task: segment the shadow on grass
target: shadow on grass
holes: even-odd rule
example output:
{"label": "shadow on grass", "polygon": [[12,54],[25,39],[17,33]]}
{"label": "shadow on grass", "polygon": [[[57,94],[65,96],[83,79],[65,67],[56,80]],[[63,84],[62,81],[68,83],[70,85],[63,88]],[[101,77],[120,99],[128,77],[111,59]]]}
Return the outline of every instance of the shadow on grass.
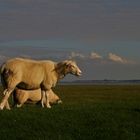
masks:
{"label": "shadow on grass", "polygon": [[140,108],[135,108],[134,111],[140,113]]}

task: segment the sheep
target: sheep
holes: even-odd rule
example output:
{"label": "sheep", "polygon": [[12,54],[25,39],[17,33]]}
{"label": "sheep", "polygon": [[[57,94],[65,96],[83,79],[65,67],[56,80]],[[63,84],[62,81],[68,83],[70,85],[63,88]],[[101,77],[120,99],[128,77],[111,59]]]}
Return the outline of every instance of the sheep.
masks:
{"label": "sheep", "polygon": [[14,59],[7,60],[1,67],[1,79],[4,90],[3,94],[4,96],[0,104],[0,108],[2,111],[5,106],[7,108],[5,109],[10,109],[9,102],[8,104],[8,99],[10,95],[14,90],[17,87],[22,89],[31,90],[41,88],[41,93],[42,97],[41,102],[42,107],[44,107],[43,99],[46,95],[46,103],[47,108],[51,108],[48,97],[50,91],[52,87],[55,87],[56,83],[61,79],[65,77],[68,73],[78,76],[79,76],[83,73],[81,71],[75,62],[71,60],[66,60],[58,63],[50,60],[34,60],[22,58],[12,58]]}
{"label": "sheep", "polygon": [[[14,101],[14,106],[17,105],[15,106],[20,107],[25,103],[37,103],[41,101],[41,89],[31,90],[24,90],[17,88],[16,88],[13,93]],[[53,104],[58,104],[62,103],[62,102],[58,96],[51,90],[50,91],[49,96],[48,96],[50,104],[52,105]],[[46,99],[47,98],[43,99],[44,104],[46,105]]]}

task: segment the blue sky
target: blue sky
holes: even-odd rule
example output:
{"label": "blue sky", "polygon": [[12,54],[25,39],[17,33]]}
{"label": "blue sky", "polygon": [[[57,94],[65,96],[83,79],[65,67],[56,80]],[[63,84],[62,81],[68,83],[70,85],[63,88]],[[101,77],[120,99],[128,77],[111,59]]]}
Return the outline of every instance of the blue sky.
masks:
{"label": "blue sky", "polygon": [[[0,59],[1,63],[9,58],[19,56],[40,59],[51,59],[55,61],[60,61],[66,59],[75,59],[83,71],[83,75],[80,79],[140,79],[140,54],[139,56],[140,48],[140,1],[138,0],[74,0],[21,0],[23,1],[15,0],[0,0]],[[77,79],[69,75],[66,80]]]}

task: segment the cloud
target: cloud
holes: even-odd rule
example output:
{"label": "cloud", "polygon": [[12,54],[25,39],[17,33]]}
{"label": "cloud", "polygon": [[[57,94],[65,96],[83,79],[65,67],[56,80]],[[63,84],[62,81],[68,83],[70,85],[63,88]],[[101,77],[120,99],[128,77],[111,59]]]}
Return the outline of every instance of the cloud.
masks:
{"label": "cloud", "polygon": [[92,60],[96,62],[97,59],[98,61],[98,63],[105,64],[112,62],[114,63],[125,64],[135,64],[137,63],[133,61],[118,55],[113,53],[109,53],[107,57],[104,57],[100,55],[101,54],[94,52],[89,53],[91,54],[85,54],[77,52],[71,52],[70,56],[69,54],[69,59],[77,59],[88,60]]}
{"label": "cloud", "polygon": [[93,52],[92,52],[89,54],[88,55],[76,52],[71,52],[70,57],[69,55],[69,59],[75,58],[86,59],[93,59],[91,60],[95,59],[93,60],[97,59],[95,60],[99,59],[102,59],[103,57],[97,53]]}
{"label": "cloud", "polygon": [[9,59],[9,57],[2,55],[0,55],[0,64],[1,64],[8,59]]}
{"label": "cloud", "polygon": [[91,59],[102,59],[103,57],[97,53],[93,52],[92,51],[89,57]]}
{"label": "cloud", "polygon": [[0,60],[4,60],[8,58],[7,57],[3,55],[0,55]]}
{"label": "cloud", "polygon": [[71,52],[71,56],[70,54],[69,59],[77,58],[81,58],[84,59],[85,57],[86,56],[80,53],[75,52]]}
{"label": "cloud", "polygon": [[108,54],[108,59],[114,62],[124,64],[133,64],[136,63],[132,61],[127,59],[115,54],[111,53]]}

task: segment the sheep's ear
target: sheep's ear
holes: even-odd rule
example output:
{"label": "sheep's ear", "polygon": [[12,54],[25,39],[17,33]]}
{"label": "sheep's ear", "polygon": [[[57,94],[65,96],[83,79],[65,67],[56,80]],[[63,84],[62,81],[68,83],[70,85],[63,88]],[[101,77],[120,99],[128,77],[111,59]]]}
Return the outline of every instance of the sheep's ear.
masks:
{"label": "sheep's ear", "polygon": [[75,61],[71,60],[65,60],[64,63],[68,64],[66,65],[73,63]]}
{"label": "sheep's ear", "polygon": [[71,63],[70,63],[65,66],[70,69],[72,67]]}
{"label": "sheep's ear", "polygon": [[69,65],[69,61],[67,60],[65,60],[64,63],[65,65]]}

